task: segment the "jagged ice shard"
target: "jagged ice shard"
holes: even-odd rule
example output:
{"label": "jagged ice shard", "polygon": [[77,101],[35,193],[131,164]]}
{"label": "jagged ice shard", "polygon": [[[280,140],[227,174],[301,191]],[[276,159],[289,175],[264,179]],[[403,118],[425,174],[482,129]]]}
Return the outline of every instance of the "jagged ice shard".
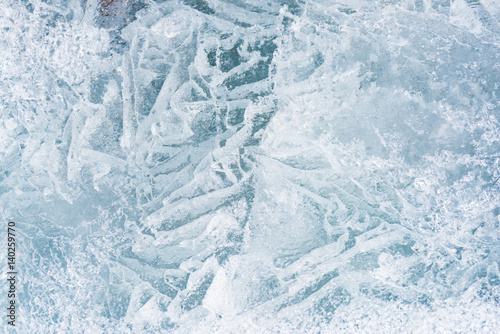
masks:
{"label": "jagged ice shard", "polygon": [[[353,1],[299,0],[289,1],[199,0],[5,0],[0,3],[0,211],[2,222],[16,221],[18,233],[18,333],[495,333],[500,327],[500,56],[500,3],[496,0],[421,0]],[[4,333],[14,332],[2,319]]]}

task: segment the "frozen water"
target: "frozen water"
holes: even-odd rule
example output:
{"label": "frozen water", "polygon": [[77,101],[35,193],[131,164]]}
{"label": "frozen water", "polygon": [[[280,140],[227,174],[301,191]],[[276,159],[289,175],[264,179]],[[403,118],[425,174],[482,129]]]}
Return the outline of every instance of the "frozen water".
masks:
{"label": "frozen water", "polygon": [[310,333],[493,332],[500,327],[500,181],[500,24],[500,3],[495,0],[307,1],[171,0],[6,0],[0,3],[0,210],[3,221],[15,220],[19,230],[19,333]]}

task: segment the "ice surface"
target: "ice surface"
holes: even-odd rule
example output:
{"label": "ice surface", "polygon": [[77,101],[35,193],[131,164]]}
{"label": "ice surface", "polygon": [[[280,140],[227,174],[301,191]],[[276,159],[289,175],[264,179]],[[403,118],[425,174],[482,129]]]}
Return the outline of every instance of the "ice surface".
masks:
{"label": "ice surface", "polygon": [[3,221],[16,220],[19,231],[19,333],[310,333],[493,332],[500,327],[500,195],[500,85],[500,4],[496,1],[443,0],[361,1],[119,0],[7,0],[0,3],[0,210]]}

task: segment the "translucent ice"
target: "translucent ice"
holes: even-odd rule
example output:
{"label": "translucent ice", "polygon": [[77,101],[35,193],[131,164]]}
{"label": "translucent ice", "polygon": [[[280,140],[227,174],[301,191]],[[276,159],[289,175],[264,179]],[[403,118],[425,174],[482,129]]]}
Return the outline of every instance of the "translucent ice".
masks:
{"label": "translucent ice", "polygon": [[16,220],[19,232],[19,330],[24,333],[72,332],[97,333],[194,333],[491,332],[500,327],[500,195],[500,112],[499,97],[500,7],[494,0],[294,1],[27,0],[23,2],[5,1],[0,4],[0,212],[4,221]]}

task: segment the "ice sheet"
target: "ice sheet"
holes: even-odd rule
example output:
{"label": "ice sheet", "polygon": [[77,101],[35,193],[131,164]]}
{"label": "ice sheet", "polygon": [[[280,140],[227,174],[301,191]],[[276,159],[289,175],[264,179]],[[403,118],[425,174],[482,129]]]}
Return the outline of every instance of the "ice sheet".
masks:
{"label": "ice sheet", "polygon": [[493,1],[412,1],[278,1],[30,0],[19,2],[0,2],[0,211],[3,221],[16,220],[19,232],[19,333],[402,333],[494,332],[500,325],[500,223],[499,24],[500,3]]}

